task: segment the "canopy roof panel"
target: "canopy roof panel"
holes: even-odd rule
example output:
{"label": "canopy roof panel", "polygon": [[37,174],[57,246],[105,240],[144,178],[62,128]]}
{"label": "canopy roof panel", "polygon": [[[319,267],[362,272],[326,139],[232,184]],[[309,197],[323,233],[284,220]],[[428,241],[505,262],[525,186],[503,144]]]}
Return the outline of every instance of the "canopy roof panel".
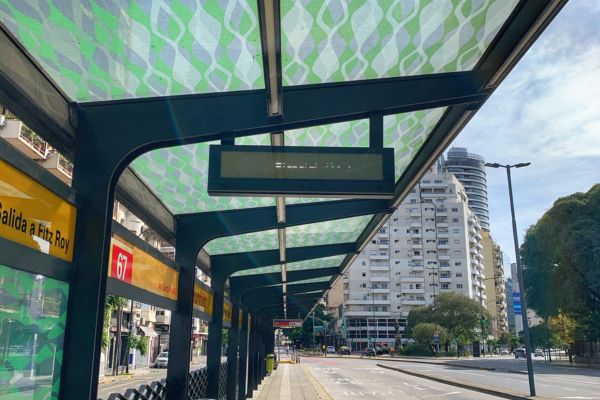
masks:
{"label": "canopy roof panel", "polygon": [[282,59],[283,85],[296,85],[418,75],[472,70],[516,5],[519,0],[395,0],[356,0],[352,1],[336,0],[305,2],[290,0],[281,0]]}
{"label": "canopy roof panel", "polygon": [[[172,147],[151,151],[137,158],[131,165],[133,169],[173,214],[178,214],[270,206],[275,206],[275,199],[264,197],[211,197],[207,194],[209,151],[209,145],[217,142],[202,143]],[[395,149],[396,178],[399,178],[413,159],[444,113],[445,107],[398,114],[384,117],[384,146]],[[368,146],[369,136],[369,120],[362,119],[353,121],[285,131],[285,145],[290,146],[336,146],[345,147]],[[270,138],[268,134],[258,135],[236,138],[236,145],[270,145]],[[316,198],[286,198],[286,204],[293,204],[329,200]]]}
{"label": "canopy roof panel", "polygon": [[[340,243],[348,243],[356,241],[370,220],[372,215],[362,216],[291,227],[286,229],[286,248],[313,246]],[[278,249],[279,245],[278,231],[274,229],[265,231],[255,232],[234,236],[219,238],[208,242],[204,248],[210,255],[247,252]]]}
{"label": "canopy roof panel", "polygon": [[[286,264],[286,269],[288,272],[314,269],[335,267],[340,266],[346,255],[339,255],[341,256],[336,256],[314,259],[290,263]],[[240,271],[232,275],[233,277],[253,275],[262,274],[275,273],[281,270],[280,264],[270,266],[257,268]]]}
{"label": "canopy roof panel", "polygon": [[85,2],[74,0],[39,1],[6,0],[0,8],[0,19],[42,67],[72,100],[80,102],[228,91],[264,88],[264,84],[257,2],[245,0],[201,1],[119,1]]}

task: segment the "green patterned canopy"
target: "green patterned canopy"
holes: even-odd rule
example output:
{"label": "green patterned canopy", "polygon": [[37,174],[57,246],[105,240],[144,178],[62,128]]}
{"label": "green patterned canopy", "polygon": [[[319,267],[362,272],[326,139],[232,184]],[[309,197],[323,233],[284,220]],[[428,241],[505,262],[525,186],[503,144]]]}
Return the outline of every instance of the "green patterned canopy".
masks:
{"label": "green patterned canopy", "polygon": [[[286,248],[313,246],[340,243],[348,243],[356,241],[370,220],[372,215],[362,216],[291,227],[286,229]],[[278,230],[268,230],[229,237],[218,238],[207,243],[204,249],[211,255],[279,249],[279,243]]]}
{"label": "green patterned canopy", "polygon": [[[344,254],[340,256],[335,256],[290,263],[286,265],[287,272],[307,270],[325,268],[336,267],[340,266],[345,257]],[[281,270],[280,264],[270,266],[251,269],[238,272],[232,275],[234,277],[261,274],[276,273]]]}
{"label": "green patterned canopy", "polygon": [[[194,0],[160,1],[140,0],[91,2],[75,0],[1,0],[0,20],[19,40],[42,67],[72,100],[80,102],[264,88],[264,81],[257,0]],[[472,70],[519,0],[329,0],[315,1],[281,0],[282,77],[284,85],[310,84]]]}

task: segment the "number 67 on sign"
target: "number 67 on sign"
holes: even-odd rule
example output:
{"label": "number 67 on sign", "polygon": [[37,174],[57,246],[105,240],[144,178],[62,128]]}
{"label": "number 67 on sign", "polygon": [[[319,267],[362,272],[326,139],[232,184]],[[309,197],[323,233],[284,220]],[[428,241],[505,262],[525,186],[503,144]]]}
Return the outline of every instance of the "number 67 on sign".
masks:
{"label": "number 67 on sign", "polygon": [[111,277],[130,284],[132,280],[133,258],[133,249],[130,248],[113,239],[111,243],[111,260],[110,275]]}

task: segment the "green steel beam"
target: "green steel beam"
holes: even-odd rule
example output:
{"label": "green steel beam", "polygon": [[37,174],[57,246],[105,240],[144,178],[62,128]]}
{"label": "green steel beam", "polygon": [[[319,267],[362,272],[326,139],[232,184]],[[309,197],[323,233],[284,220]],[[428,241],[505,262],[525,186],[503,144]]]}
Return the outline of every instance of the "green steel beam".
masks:
{"label": "green steel beam", "polygon": [[[230,277],[230,288],[243,292],[256,288],[268,286],[281,285],[282,281],[280,272],[274,273],[252,275],[248,276]],[[322,268],[294,271],[287,271],[287,283],[292,284],[295,282],[310,279],[337,275],[340,271],[340,267],[332,267],[328,268]]]}

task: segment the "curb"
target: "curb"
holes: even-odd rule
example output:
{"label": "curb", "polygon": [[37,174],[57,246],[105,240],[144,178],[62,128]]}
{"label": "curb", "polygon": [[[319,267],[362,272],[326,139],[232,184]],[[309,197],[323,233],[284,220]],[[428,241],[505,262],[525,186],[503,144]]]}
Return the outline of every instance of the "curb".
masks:
{"label": "curb", "polygon": [[[453,380],[452,381],[422,373],[418,373],[398,368],[377,364],[378,367],[396,371],[409,375],[434,381],[441,383],[458,387],[469,390],[513,400],[527,400],[532,398],[527,396],[526,396],[499,390],[491,388]],[[536,397],[536,399],[540,399],[540,397]]]}
{"label": "curb", "polygon": [[554,362],[535,361],[536,364],[543,365],[551,367],[563,367],[570,368],[591,369],[600,369],[600,365],[587,364],[583,365],[576,365],[564,364],[559,361],[555,362]]}

